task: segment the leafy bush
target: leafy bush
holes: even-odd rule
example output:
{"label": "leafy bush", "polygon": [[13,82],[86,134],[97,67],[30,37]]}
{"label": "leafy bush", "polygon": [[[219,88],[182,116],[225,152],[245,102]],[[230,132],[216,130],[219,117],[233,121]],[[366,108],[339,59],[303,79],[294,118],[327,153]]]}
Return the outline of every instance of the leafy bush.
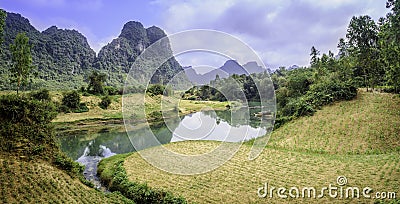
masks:
{"label": "leafy bush", "polygon": [[315,83],[309,86],[309,90],[303,95],[299,95],[300,93],[293,95],[291,93],[286,87],[282,87],[277,90],[276,93],[278,108],[278,112],[275,123],[275,128],[279,127],[285,123],[293,119],[303,116],[311,115],[318,109],[325,105],[331,104],[336,101],[346,100],[350,100],[357,96],[357,89],[352,83],[348,82],[338,81],[340,80],[329,79],[331,80],[326,80]]}
{"label": "leafy bush", "polygon": [[105,94],[112,95],[117,95],[119,94],[119,90],[118,89],[111,86],[105,86],[104,89]]}
{"label": "leafy bush", "polygon": [[93,71],[89,77],[89,84],[87,90],[89,93],[97,95],[101,95],[104,94],[104,84],[106,80],[106,74],[97,72],[98,71]]}
{"label": "leafy bush", "polygon": [[76,113],[88,112],[89,110],[89,109],[86,104],[87,103],[80,103],[79,106],[79,108],[74,110],[73,112]]}
{"label": "leafy bush", "polygon": [[51,101],[51,97],[49,91],[50,90],[45,89],[41,89],[43,90],[35,91],[31,92],[30,95],[31,98],[42,101]]}
{"label": "leafy bush", "polygon": [[103,109],[107,109],[111,103],[112,102],[111,97],[107,95],[108,96],[104,96],[99,104],[99,107]]}
{"label": "leafy bush", "polygon": [[283,107],[281,111],[284,117],[285,116],[290,116],[297,117],[309,115],[313,115],[313,114],[315,111],[314,107],[303,97],[299,97],[297,98],[293,98],[287,103],[285,107]]}
{"label": "leafy bush", "polygon": [[62,99],[62,103],[60,107],[59,106],[59,111],[62,112],[68,113],[69,112],[73,112],[77,113],[86,112],[89,110],[86,104],[79,101],[81,101],[81,97],[77,90],[76,92],[76,90],[70,92],[64,93],[64,95]]}
{"label": "leafy bush", "polygon": [[60,152],[54,156],[54,158],[53,162],[57,167],[70,173],[71,176],[73,177],[80,174],[84,171],[84,166],[83,166],[78,163],[74,161],[69,157],[62,152]]}
{"label": "leafy bush", "polygon": [[165,88],[166,87],[160,84],[152,84],[154,85],[150,85],[148,89],[147,88],[146,93],[150,95],[151,96],[159,95],[163,95]]}
{"label": "leafy bush", "polygon": [[67,107],[68,108],[72,110],[78,109],[80,105],[80,100],[81,100],[80,96],[78,92],[74,90],[74,91],[69,92],[65,93],[62,99],[62,105]]}
{"label": "leafy bush", "polygon": [[350,100],[357,96],[357,88],[349,82],[345,82],[330,80],[321,83],[313,84],[310,89],[310,90],[307,94],[310,102],[315,106],[313,107],[321,107],[321,106],[333,103],[335,101],[346,100]]}
{"label": "leafy bush", "polygon": [[30,157],[38,155],[49,155],[57,149],[57,142],[56,144],[51,121],[57,116],[56,107],[51,101],[40,101],[26,96],[8,95],[4,95],[0,97],[0,150],[11,153]]}

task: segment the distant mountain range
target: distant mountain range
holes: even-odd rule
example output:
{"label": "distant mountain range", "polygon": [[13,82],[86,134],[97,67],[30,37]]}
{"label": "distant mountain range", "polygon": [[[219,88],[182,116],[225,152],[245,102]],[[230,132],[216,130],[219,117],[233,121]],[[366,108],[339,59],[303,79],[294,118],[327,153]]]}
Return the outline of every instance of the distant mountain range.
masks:
{"label": "distant mountain range", "polygon": [[[97,57],[95,52],[89,45],[85,36],[75,30],[62,29],[52,26],[42,32],[39,31],[30,24],[29,20],[18,14],[7,12],[7,16],[4,31],[4,42],[1,46],[0,61],[0,89],[8,89],[12,88],[9,77],[9,70],[11,58],[11,54],[9,50],[9,45],[12,44],[17,34],[24,31],[29,38],[29,42],[33,45],[32,53],[33,63],[37,69],[37,78],[34,82],[33,86],[40,87],[45,87],[53,89],[74,89],[86,84],[87,78],[93,69],[108,74],[107,85],[122,87],[125,79],[133,63],[143,50],[156,41],[166,36],[163,30],[155,26],[144,28],[140,22],[132,21],[126,23],[123,27],[119,36],[100,50]],[[138,84],[145,84],[150,77],[152,83],[166,83],[175,75],[183,70],[180,64],[172,57],[153,75],[152,71],[144,69],[133,70]]]}
{"label": "distant mountain range", "polygon": [[191,67],[192,66],[187,67],[183,67],[186,74],[188,78],[192,83],[199,84],[207,84],[212,80],[214,80],[217,76],[217,74],[219,78],[226,78],[234,74],[242,75],[243,74],[248,75],[252,73],[260,73],[268,70],[259,65],[255,62],[248,62],[244,65],[240,65],[237,61],[233,60],[229,60],[224,63],[224,65],[218,68],[208,72],[204,74],[200,74],[196,72],[195,68]]}

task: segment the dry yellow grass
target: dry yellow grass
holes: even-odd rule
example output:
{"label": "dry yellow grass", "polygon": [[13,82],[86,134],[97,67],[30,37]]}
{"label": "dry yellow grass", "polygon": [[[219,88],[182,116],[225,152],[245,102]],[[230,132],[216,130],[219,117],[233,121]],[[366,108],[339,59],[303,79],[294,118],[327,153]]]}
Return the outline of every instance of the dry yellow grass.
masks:
{"label": "dry yellow grass", "polygon": [[[310,198],[286,199],[278,198],[275,190],[274,198],[259,198],[256,190],[267,182],[270,186],[287,188],[294,187],[301,189],[305,187],[314,187],[319,192],[322,187],[327,187],[331,184],[338,186],[336,180],[338,176],[346,176],[348,180],[348,186],[355,186],[361,189],[368,186],[377,191],[397,191],[400,187],[400,154],[396,153],[380,155],[353,155],[349,156],[307,153],[279,150],[268,148],[256,159],[252,161],[247,160],[250,147],[244,145],[232,159],[219,168],[206,174],[191,176],[174,175],[155,168],[142,159],[139,154],[135,153],[126,159],[124,165],[130,180],[134,181],[145,182],[150,186],[164,189],[186,198],[189,202],[206,203],[282,203],[291,202],[310,203],[353,202],[371,202],[375,200],[363,199],[335,199],[329,198],[326,192],[325,198],[319,199]],[[169,149],[181,152],[191,152],[187,154],[201,153],[218,145],[216,142],[198,141],[173,143],[166,145]],[[177,160],[175,165],[180,165]]]}
{"label": "dry yellow grass", "polygon": [[[98,105],[101,100],[101,98],[97,96],[81,96],[81,102],[86,103],[90,111],[81,113],[60,113],[52,122],[72,122],[81,120],[94,119],[103,119],[118,118],[122,118],[121,109],[122,111],[121,96],[114,96],[112,102],[109,107],[105,110],[100,108]],[[57,101],[61,101],[62,97],[61,93],[52,93],[53,100]]]}
{"label": "dry yellow grass", "polygon": [[300,118],[285,125],[273,133],[269,142],[270,147],[271,146],[294,150],[298,150],[333,153],[348,153],[352,154],[369,153],[382,153],[400,149],[400,97],[391,94],[381,93],[367,93],[363,91],[359,91],[357,98],[351,101],[340,102],[333,105],[327,106],[316,112],[313,116]]}
{"label": "dry yellow grass", "polygon": [[37,160],[29,162],[20,160],[6,156],[0,154],[0,203],[119,203],[130,202],[125,198],[116,194],[109,194],[107,195],[102,192],[90,188],[81,183],[78,179],[72,179],[69,175],[49,164],[49,162]]}

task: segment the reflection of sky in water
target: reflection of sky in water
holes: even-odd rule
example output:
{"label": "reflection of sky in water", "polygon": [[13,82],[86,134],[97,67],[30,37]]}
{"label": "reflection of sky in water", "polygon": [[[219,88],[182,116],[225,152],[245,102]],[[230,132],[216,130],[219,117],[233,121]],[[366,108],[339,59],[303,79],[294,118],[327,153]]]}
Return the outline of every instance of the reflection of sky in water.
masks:
{"label": "reflection of sky in water", "polygon": [[249,125],[244,125],[232,126],[227,122],[220,120],[217,121],[217,117],[212,117],[201,112],[196,113],[192,114],[185,117],[174,131],[172,137],[171,142],[174,142],[188,140],[212,140],[232,142],[238,142],[265,135],[266,133],[266,128],[254,128]]}

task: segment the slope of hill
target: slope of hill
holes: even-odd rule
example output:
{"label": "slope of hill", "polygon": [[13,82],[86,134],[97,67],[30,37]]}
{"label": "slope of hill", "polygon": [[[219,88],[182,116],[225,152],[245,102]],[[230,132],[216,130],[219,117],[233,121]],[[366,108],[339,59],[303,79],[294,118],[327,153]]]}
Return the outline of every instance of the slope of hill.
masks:
{"label": "slope of hill", "polygon": [[[243,145],[239,151],[232,159],[216,170],[202,175],[190,176],[173,175],[155,168],[143,160],[138,153],[134,153],[125,159],[124,166],[131,181],[145,182],[152,187],[162,188],[173,192],[186,198],[189,202],[208,203],[262,203],[269,202],[278,203],[295,202],[306,203],[359,202],[366,203],[382,201],[375,197],[377,192],[394,193],[398,196],[400,187],[400,146],[399,142],[400,98],[391,94],[370,93],[360,92],[357,98],[351,101],[340,102],[323,108],[313,116],[300,118],[281,127],[272,134],[270,143],[260,156],[252,161],[247,160],[251,146]],[[267,183],[275,188],[284,187],[288,189],[294,187],[301,189],[305,187],[314,187],[319,195],[323,187],[327,187],[331,184],[338,187],[337,178],[344,175],[348,182],[343,189],[350,187],[357,187],[362,190],[365,186],[373,189],[372,198],[364,198],[360,191],[360,198],[331,198],[326,190],[323,198],[299,198],[279,198],[276,192],[272,197],[260,198],[257,193],[258,188],[262,187]],[[218,146],[219,142],[203,141],[188,141],[167,144],[166,147],[176,152],[204,153]],[[396,199],[386,199],[387,203]]]}
{"label": "slope of hill", "polygon": [[370,154],[383,153],[395,151],[400,152],[400,101],[399,96],[385,93],[368,93],[359,90],[355,100],[341,102],[325,107],[321,110],[316,112],[313,116],[300,118],[285,125],[273,133],[269,142],[269,146],[297,151],[309,151],[334,154]]}
{"label": "slope of hill", "polygon": [[133,203],[129,200],[117,193],[107,194],[88,187],[83,184],[77,179],[71,178],[68,174],[45,161],[36,160],[34,161],[26,161],[11,157],[0,153],[0,181],[1,185],[0,190],[0,203]]}
{"label": "slope of hill", "polygon": [[[18,14],[7,12],[6,23],[4,30],[4,42],[1,48],[3,51],[0,56],[0,89],[11,89],[9,77],[9,68],[11,60],[11,54],[8,48],[15,38],[18,33],[25,32],[29,38],[30,42],[33,46],[32,51],[33,64],[35,65],[38,76],[34,81],[32,88],[71,89],[76,89],[86,84],[88,74],[94,69],[107,74],[108,78],[106,83],[113,86],[122,87],[127,74],[131,68],[134,61],[141,53],[146,48],[152,43],[166,36],[163,30],[155,26],[150,27],[146,29],[140,22],[132,21],[126,23],[121,31],[119,37],[115,39],[99,51],[97,58],[95,52],[89,45],[85,36],[75,30],[59,29],[55,26],[50,27],[42,32],[39,31],[30,24],[29,20]],[[135,72],[135,76],[139,79],[150,78],[152,83],[166,83],[176,74],[183,70],[175,58],[171,58],[161,66],[159,70],[153,75],[152,70],[143,69]]]}
{"label": "slope of hill", "polygon": [[0,202],[3,203],[133,203],[117,193],[107,194],[88,187],[83,184],[77,179],[72,178],[66,173],[58,169],[45,161],[24,161],[1,154],[0,155],[0,181],[1,185],[0,190]]}

